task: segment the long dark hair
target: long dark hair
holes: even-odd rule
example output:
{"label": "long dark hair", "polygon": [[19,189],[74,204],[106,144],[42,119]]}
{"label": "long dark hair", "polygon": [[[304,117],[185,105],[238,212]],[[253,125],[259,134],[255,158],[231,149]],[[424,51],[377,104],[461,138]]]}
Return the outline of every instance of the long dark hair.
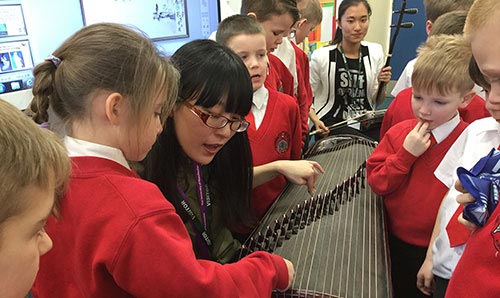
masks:
{"label": "long dark hair", "polygon": [[[195,40],[184,45],[175,52],[171,59],[181,73],[179,96],[177,102],[179,104],[196,99],[196,105],[209,108],[224,102],[226,112],[246,116],[251,108],[253,94],[251,80],[245,65],[239,57],[228,48],[210,40]],[[253,175],[253,165],[249,140],[246,132],[238,132],[230,139],[216,155],[208,167],[209,184],[212,192],[218,195],[214,198],[220,201],[219,206],[224,206],[221,211],[227,227],[251,226],[254,222],[250,206]],[[177,201],[177,179],[179,174],[189,170],[190,161],[183,151],[177,139],[175,132],[173,119],[169,116],[163,131],[145,161],[145,178],[157,184],[167,199],[172,202],[178,211],[182,210]]]}
{"label": "long dark hair", "polygon": [[[340,21],[343,16],[348,8],[355,6],[361,3],[365,6],[368,12],[368,16],[372,16],[372,11],[370,6],[367,0],[343,0],[339,7],[338,11],[337,18]],[[337,25],[336,32],[334,38],[330,44],[339,44],[342,40],[343,38],[342,31]]]}

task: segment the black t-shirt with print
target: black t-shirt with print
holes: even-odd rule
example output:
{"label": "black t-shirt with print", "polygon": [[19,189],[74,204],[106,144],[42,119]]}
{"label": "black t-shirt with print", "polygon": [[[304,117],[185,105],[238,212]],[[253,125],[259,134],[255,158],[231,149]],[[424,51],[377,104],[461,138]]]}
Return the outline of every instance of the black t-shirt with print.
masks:
{"label": "black t-shirt with print", "polygon": [[361,64],[359,58],[355,59],[346,58],[348,66],[346,69],[342,55],[338,48],[335,51],[336,68],[335,73],[335,101],[333,107],[327,114],[323,116],[321,120],[328,126],[359,115],[371,109],[370,103],[367,98],[367,87],[366,74],[363,63],[363,57],[368,56],[368,48],[365,46],[361,46]]}

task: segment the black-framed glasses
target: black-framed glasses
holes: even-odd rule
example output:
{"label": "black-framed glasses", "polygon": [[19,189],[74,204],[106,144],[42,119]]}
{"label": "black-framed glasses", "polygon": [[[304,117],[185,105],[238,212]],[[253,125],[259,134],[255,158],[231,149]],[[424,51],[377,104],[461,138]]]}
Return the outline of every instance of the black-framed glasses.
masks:
{"label": "black-framed glasses", "polygon": [[230,130],[237,132],[241,132],[246,131],[250,123],[243,119],[237,120],[231,120],[224,116],[220,115],[213,115],[202,111],[197,108],[192,104],[186,101],[185,106],[189,108],[191,112],[201,119],[204,124],[209,127],[219,129],[224,127],[228,124],[230,124]]}

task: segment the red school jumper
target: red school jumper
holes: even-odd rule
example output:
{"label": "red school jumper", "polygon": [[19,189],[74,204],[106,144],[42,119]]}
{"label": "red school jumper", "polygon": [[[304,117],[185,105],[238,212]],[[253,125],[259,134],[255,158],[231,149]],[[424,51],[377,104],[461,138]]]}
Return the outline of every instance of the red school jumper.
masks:
{"label": "red school jumper", "polygon": [[309,111],[312,104],[313,97],[312,93],[312,89],[310,83],[310,73],[309,62],[307,54],[301,49],[292,41],[290,41],[295,53],[298,88],[297,93],[297,99],[299,107],[302,125],[302,131],[303,139],[305,140],[309,130]]}
{"label": "red school jumper", "polygon": [[262,252],[252,254],[236,263],[225,265],[203,260],[196,260],[192,247],[192,242],[181,219],[176,213],[174,208],[164,197],[155,185],[139,178],[134,172],[113,161],[97,157],[72,157],[72,172],[68,190],[61,203],[61,215],[59,220],[48,222],[47,231],[54,243],[54,248],[41,258],[40,270],[33,289],[34,297],[46,298],[101,297],[142,297],[146,298],[159,297],[269,297],[273,288],[285,288],[288,282],[288,275],[285,263],[281,257]]}
{"label": "red school jumper", "polygon": [[268,54],[269,66],[269,72],[264,83],[265,87],[269,90],[272,89],[289,95],[293,97],[295,96],[294,91],[294,85],[293,76],[283,62],[276,56],[270,53]]}
{"label": "red school jumper", "polygon": [[[412,91],[412,87],[400,91],[390,104],[384,116],[380,131],[380,140],[391,127],[400,122],[408,119],[412,119],[415,117],[412,111],[411,105]],[[460,108],[458,109],[461,119],[468,123],[470,123],[478,119],[490,117],[490,114],[485,107],[485,101],[479,95],[475,95],[469,104],[464,108]]]}
{"label": "red school jumper", "polygon": [[[253,114],[249,113],[246,118],[250,123],[248,130],[248,135],[252,151],[253,162],[254,167],[278,160],[300,160],[303,143],[301,137],[301,126],[299,109],[295,99],[282,93],[269,89],[269,95],[265,114],[261,124],[257,131]],[[277,197],[286,184],[286,178],[282,175],[278,175],[277,177],[255,188],[252,194],[252,205],[257,214],[258,218],[261,219],[267,210]]]}
{"label": "red school jumper", "polygon": [[391,233],[404,242],[421,247],[428,247],[437,214],[441,201],[448,190],[448,188],[434,176],[434,172],[448,150],[468,124],[461,120],[455,129],[443,141],[430,148],[419,157],[415,157],[403,147],[404,139],[417,123],[417,119],[410,119],[397,124],[390,129],[367,160],[367,176],[368,182],[374,192],[382,196],[389,220],[389,226]]}
{"label": "red school jumper", "polygon": [[453,273],[450,281],[448,285],[445,297],[450,298],[473,297],[500,297],[500,207],[497,206],[485,225],[473,232],[467,241],[466,247]]}

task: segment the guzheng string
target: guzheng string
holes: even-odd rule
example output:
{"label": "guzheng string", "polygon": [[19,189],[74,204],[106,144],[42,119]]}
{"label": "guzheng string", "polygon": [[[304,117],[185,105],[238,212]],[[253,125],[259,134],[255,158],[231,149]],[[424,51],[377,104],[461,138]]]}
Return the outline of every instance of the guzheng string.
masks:
{"label": "guzheng string", "polygon": [[[347,138],[347,142],[340,142],[328,150],[320,149],[321,154],[311,154],[307,159],[316,160],[325,168],[326,173],[320,176],[317,182],[316,194],[312,198],[303,187],[290,186],[283,193],[277,203],[273,205],[264,219],[260,230],[253,235],[255,250],[266,250],[275,252],[291,260],[295,264],[296,277],[290,291],[283,293],[274,292],[273,297],[385,297],[389,295],[387,252],[385,245],[385,233],[383,227],[383,210],[381,201],[369,190],[365,180],[364,162],[375,146],[374,142],[361,138]],[[338,140],[338,136],[331,139]]]}

